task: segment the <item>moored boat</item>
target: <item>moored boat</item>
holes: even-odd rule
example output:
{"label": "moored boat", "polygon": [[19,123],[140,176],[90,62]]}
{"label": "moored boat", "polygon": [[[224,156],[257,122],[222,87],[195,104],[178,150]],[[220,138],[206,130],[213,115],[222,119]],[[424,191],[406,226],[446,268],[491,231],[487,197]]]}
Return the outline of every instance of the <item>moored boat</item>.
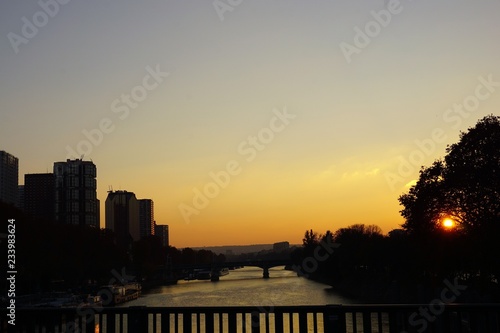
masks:
{"label": "moored boat", "polygon": [[212,272],[209,270],[204,270],[197,272],[196,277],[199,280],[210,280],[212,276]]}
{"label": "moored boat", "polygon": [[136,299],[140,296],[141,292],[141,285],[136,282],[129,282],[122,285],[111,285],[103,286],[102,289],[109,290],[111,298],[109,301],[103,304],[107,305],[115,305],[119,304]]}

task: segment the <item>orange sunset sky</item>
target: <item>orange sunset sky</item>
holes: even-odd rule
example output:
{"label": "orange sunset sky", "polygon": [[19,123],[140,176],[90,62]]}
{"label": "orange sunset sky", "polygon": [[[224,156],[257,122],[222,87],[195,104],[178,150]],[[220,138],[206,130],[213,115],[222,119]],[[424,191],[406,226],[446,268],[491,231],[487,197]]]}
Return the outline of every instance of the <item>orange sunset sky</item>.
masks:
{"label": "orange sunset sky", "polygon": [[52,172],[53,162],[83,156],[98,166],[98,197],[101,201],[101,224],[104,228],[104,204],[108,189],[133,191],[137,197],[154,199],[156,222],[170,225],[170,243],[175,247],[270,243],[285,241],[300,243],[306,229],[322,232],[358,223],[379,225],[385,233],[403,223],[397,198],[409,188],[421,165],[429,165],[445,153],[446,145],[458,141],[459,134],[485,115],[500,111],[500,26],[498,1],[350,1],[236,1],[204,2],[168,1],[59,1],[48,10],[35,1],[0,3],[0,148],[19,158],[21,185],[26,173]]}

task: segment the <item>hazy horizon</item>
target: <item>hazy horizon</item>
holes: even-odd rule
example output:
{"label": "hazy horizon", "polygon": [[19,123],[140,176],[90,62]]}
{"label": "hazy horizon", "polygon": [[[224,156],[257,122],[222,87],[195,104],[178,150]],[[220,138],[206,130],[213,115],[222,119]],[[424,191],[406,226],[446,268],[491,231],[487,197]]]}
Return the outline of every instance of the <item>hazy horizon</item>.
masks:
{"label": "hazy horizon", "polygon": [[425,2],[421,1],[320,1],[313,4],[297,1],[220,1],[193,3],[170,1],[138,3],[131,1],[88,2],[43,0],[0,4],[0,125],[0,148],[19,158],[19,183],[24,183],[24,174],[51,172],[54,162],[83,156],[97,165],[98,198],[101,202],[101,227],[104,227],[104,204],[109,188],[126,190],[154,201],[156,223],[170,225],[170,244],[179,247],[218,246],[225,243],[242,244],[273,243],[283,240],[299,245],[306,229],[322,233],[355,224],[376,224],[386,233],[403,223],[397,198],[417,179],[419,168],[445,155],[446,146],[457,142],[460,134],[487,114],[500,114],[500,19],[500,3],[494,0]]}

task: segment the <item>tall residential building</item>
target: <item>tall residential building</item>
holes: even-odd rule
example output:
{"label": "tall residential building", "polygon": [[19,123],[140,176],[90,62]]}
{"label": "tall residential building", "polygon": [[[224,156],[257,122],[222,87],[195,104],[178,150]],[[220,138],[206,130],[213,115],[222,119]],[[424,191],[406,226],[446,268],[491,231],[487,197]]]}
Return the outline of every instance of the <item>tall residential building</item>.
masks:
{"label": "tall residential building", "polygon": [[123,248],[128,248],[132,242],[140,239],[139,208],[139,203],[134,193],[125,191],[109,191],[105,204],[105,227],[114,231],[117,245]]}
{"label": "tall residential building", "polygon": [[0,151],[0,201],[14,205],[18,205],[18,169],[19,167],[18,162],[18,158],[4,151]]}
{"label": "tall residential building", "polygon": [[155,236],[159,237],[161,240],[162,246],[167,247],[169,246],[169,229],[168,225],[155,225]]}
{"label": "tall residential building", "polygon": [[149,199],[139,199],[139,213],[140,235],[140,239],[149,236],[154,235],[155,231],[154,224],[155,226],[154,215],[154,204],[153,200]]}
{"label": "tall residential building", "polygon": [[24,210],[25,208],[25,198],[24,193],[25,188],[24,185],[18,185],[18,195],[17,206],[19,209]]}
{"label": "tall residential building", "polygon": [[91,161],[83,161],[82,159],[70,160],[69,159],[65,162],[58,162],[54,163],[55,190],[55,219],[57,223],[70,224],[99,228],[99,201],[97,198],[97,183],[96,179],[97,173],[95,164]]}
{"label": "tall residential building", "polygon": [[53,173],[40,173],[38,174],[25,174],[24,179],[24,209],[26,213],[39,220],[44,220],[53,222],[55,219],[54,209],[55,211],[55,178]]}

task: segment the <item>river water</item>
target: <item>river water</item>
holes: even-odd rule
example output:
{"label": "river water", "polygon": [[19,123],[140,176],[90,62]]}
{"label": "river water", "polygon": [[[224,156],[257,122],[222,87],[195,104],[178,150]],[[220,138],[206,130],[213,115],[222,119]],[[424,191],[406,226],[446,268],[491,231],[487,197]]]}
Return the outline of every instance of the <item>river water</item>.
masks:
{"label": "river water", "polygon": [[181,280],[175,285],[158,287],[145,292],[136,300],[125,303],[121,306],[178,307],[223,306],[286,306],[307,305],[352,304],[353,301],[339,295],[331,290],[329,286],[300,277],[293,271],[284,270],[283,267],[270,269],[270,279],[262,278],[263,270],[256,267],[245,267],[235,270],[231,270],[229,274],[221,277],[219,282],[212,282],[208,280],[201,281],[197,280],[185,281]]}
{"label": "river water", "polygon": [[[338,304],[350,304],[354,302],[331,291],[330,286],[299,277],[295,272],[286,270],[282,267],[269,270],[270,278],[264,279],[262,269],[255,267],[246,267],[230,271],[228,275],[222,276],[218,282],[193,280],[189,281],[180,281],[175,285],[158,287],[145,292],[136,300],[125,303],[119,306],[177,307],[231,306],[253,306],[257,308],[266,309],[276,306],[317,305]],[[235,333],[242,332],[242,318],[237,318],[238,332],[229,332],[226,318],[222,325],[224,333]],[[252,321],[248,318],[246,323],[247,333],[251,330],[250,325]],[[322,326],[323,318],[322,316],[318,318],[318,324]],[[289,325],[286,321],[284,325],[285,331],[289,331]],[[298,332],[298,322],[296,322],[293,332]],[[201,332],[205,331],[204,323],[201,323]],[[311,326],[307,332],[314,332]],[[173,331],[172,323],[169,328]],[[150,317],[150,326],[153,321]]]}

